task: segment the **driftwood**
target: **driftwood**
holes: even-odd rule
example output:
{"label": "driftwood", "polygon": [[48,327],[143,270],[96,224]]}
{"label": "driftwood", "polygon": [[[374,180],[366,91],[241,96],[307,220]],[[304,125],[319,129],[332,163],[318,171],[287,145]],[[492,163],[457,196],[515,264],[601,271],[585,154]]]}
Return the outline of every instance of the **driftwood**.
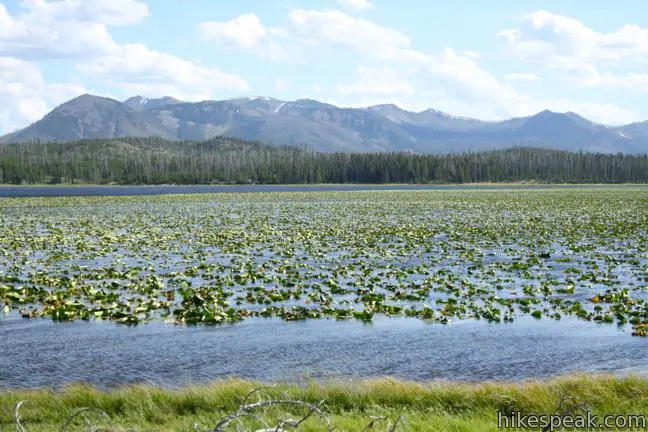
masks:
{"label": "driftwood", "polygon": [[[298,431],[300,426],[311,417],[316,416],[324,423],[327,431],[332,432],[336,429],[331,422],[323,407],[325,399],[316,404],[304,401],[292,399],[287,396],[282,399],[261,398],[264,390],[276,388],[272,386],[255,388],[248,393],[238,408],[236,412],[220,419],[215,426],[202,429],[200,425],[194,423],[194,432],[225,432],[236,425],[236,431],[253,432],[277,432]],[[107,413],[95,408],[80,408],[71,414],[60,428],[60,432],[68,432],[76,419],[83,418],[86,432],[129,432],[129,430],[120,429],[98,425],[87,417],[88,413],[93,413],[110,423],[110,418]],[[297,419],[290,418],[277,420],[272,424],[263,418],[263,410],[274,406],[289,406],[303,409],[306,413]],[[363,430],[365,432],[375,430],[379,423],[387,422],[385,432],[395,432],[399,426],[405,424],[405,418],[400,414],[393,423],[387,416],[371,417],[371,420]],[[15,409],[16,432],[27,432],[27,429],[23,426],[20,411],[26,401],[19,401]],[[263,425],[263,429],[245,430],[241,424],[241,420],[251,418]],[[258,396],[256,401],[252,403],[252,397]]]}

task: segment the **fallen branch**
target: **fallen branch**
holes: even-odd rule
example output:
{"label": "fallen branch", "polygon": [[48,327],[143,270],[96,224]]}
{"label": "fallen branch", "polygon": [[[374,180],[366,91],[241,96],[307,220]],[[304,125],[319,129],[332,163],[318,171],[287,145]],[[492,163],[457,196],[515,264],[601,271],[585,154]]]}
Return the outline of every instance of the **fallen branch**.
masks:
{"label": "fallen branch", "polygon": [[394,432],[400,423],[405,423],[405,418],[401,415],[399,415],[393,424],[389,418],[385,416],[371,417],[372,421],[363,429],[363,432],[367,432],[374,429],[377,423],[383,421],[389,422],[386,428],[386,432]]}
{"label": "fallen branch", "polygon": [[253,417],[259,419],[261,418],[252,413],[262,408],[279,405],[290,405],[308,408],[308,412],[298,420],[290,419],[279,419],[275,428],[269,428],[265,423],[266,429],[260,430],[261,431],[283,432],[286,426],[295,429],[314,414],[319,415],[325,422],[329,431],[333,430],[328,417],[321,408],[324,402],[324,399],[316,405],[304,401],[289,399],[279,399],[263,400],[253,403],[248,403],[253,396],[264,391],[263,390],[275,388],[275,385],[270,387],[261,387],[251,390],[245,397],[243,402],[239,407],[236,413],[230,415],[220,420],[218,424],[211,430],[214,432],[223,432],[228,425],[234,421],[246,417]]}
{"label": "fallen branch", "polygon": [[16,428],[18,432],[26,432],[25,428],[23,427],[21,423],[20,410],[21,406],[26,402],[24,401],[19,401],[15,409],[15,416]]}
{"label": "fallen branch", "polygon": [[104,429],[98,428],[92,424],[88,418],[84,415],[88,412],[94,412],[105,418],[110,422],[110,417],[105,412],[95,408],[80,408],[67,418],[60,430],[60,432],[66,432],[68,427],[76,417],[82,416],[90,432],[98,432]]}
{"label": "fallen branch", "polygon": [[[273,399],[261,400],[251,403],[252,397],[261,393],[266,389],[276,388],[272,386],[255,388],[248,393],[236,412],[223,418],[212,428],[206,428],[204,432],[224,432],[227,427],[246,418],[251,418],[263,425],[264,429],[258,429],[254,432],[288,432],[288,429],[297,431],[303,423],[314,415],[318,416],[325,422],[327,431],[332,432],[336,429],[331,425],[329,418],[322,408],[325,400],[315,404],[300,400],[289,399],[287,395],[283,395],[287,399]],[[65,421],[59,430],[61,432],[67,432],[77,418],[82,418],[85,423],[85,431],[90,432],[115,432],[116,428],[100,426],[88,418],[87,414],[94,413],[107,422],[111,422],[110,416],[105,412],[96,408],[84,407],[73,412]],[[306,413],[298,419],[278,419],[274,427],[261,416],[255,412],[273,406],[291,406],[308,409]],[[400,424],[405,422],[405,418],[400,414],[393,423],[387,416],[371,417],[372,421],[364,428],[363,432],[373,430],[379,422],[387,421],[386,432],[395,432]],[[19,401],[16,406],[14,415],[17,432],[27,432],[22,423],[20,411],[26,401]],[[202,432],[199,424],[193,424],[194,432]],[[242,423],[238,425],[237,430],[244,431]],[[125,430],[119,429],[120,432],[135,432],[132,430]]]}

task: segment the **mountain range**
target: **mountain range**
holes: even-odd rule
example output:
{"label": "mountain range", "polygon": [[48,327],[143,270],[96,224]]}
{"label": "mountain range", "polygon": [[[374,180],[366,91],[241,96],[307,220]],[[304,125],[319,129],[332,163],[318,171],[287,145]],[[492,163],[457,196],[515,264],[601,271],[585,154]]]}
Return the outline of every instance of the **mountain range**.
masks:
{"label": "mountain range", "polygon": [[173,140],[203,140],[218,136],[228,136],[278,145],[296,145],[319,151],[349,151],[364,152],[387,151],[406,151],[420,153],[449,153],[497,149],[514,146],[531,146],[576,151],[648,153],[648,121],[620,126],[608,126],[592,122],[573,112],[559,113],[546,110],[532,116],[515,118],[501,121],[486,121],[454,116],[432,109],[419,112],[410,112],[392,104],[377,105],[364,108],[343,108],[310,99],[283,101],[265,97],[243,98],[215,101],[185,102],[169,97],[152,99],[136,96],[122,102],[108,98],[86,94],[73,99],[57,107],[40,120],[25,128],[0,138],[0,143],[14,143],[38,140],[44,142],[67,141],[90,138],[145,137],[155,136]]}

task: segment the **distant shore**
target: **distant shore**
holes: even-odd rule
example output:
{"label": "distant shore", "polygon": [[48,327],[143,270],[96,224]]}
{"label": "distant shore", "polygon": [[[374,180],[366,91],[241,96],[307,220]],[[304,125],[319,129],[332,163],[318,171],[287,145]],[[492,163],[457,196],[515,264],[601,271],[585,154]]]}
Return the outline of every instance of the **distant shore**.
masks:
{"label": "distant shore", "polygon": [[284,183],[280,184],[268,183],[189,183],[167,184],[139,184],[95,183],[60,183],[56,184],[46,183],[30,183],[20,184],[0,183],[0,188],[15,188],[38,187],[58,188],[67,187],[181,187],[239,187],[243,186],[266,187],[433,187],[437,186],[441,187],[458,186],[456,187],[477,186],[509,187],[514,186],[518,187],[525,186],[559,187],[564,186],[579,186],[583,187],[590,186],[648,186],[648,183],[558,183],[527,181],[521,181],[519,182],[482,182],[460,183],[367,183]]}
{"label": "distant shore", "polygon": [[40,185],[6,185],[0,186],[0,198],[76,197],[105,196],[151,196],[174,195],[199,195],[223,193],[265,193],[278,192],[293,193],[330,192],[431,191],[465,191],[472,190],[495,191],[569,190],[580,189],[641,189],[648,188],[648,184],[574,184],[510,183],[477,183],[455,184],[400,184],[396,183],[374,184],[363,183],[321,184],[255,184],[165,185],[106,185],[84,184]]}

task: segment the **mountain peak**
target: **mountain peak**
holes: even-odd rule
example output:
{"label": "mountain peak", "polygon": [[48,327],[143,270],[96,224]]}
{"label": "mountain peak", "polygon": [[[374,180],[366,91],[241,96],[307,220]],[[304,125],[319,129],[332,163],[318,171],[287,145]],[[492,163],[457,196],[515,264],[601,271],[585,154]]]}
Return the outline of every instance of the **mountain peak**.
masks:
{"label": "mountain peak", "polygon": [[47,115],[60,111],[77,112],[86,112],[97,106],[110,106],[115,107],[122,104],[118,101],[105,97],[88,94],[83,94],[79,96],[61,104]]}
{"label": "mountain peak", "polygon": [[379,104],[363,108],[345,108],[308,98],[285,102],[271,98],[262,97],[196,102],[182,102],[170,96],[152,99],[138,94],[122,102],[99,96],[84,94],[65,103],[34,124],[9,136],[0,138],[0,142],[49,141],[66,141],[84,138],[98,138],[159,136],[171,139],[198,141],[224,135],[280,145],[303,145],[313,150],[324,151],[411,151],[422,153],[447,153],[501,148],[522,143],[566,150],[645,152],[648,144],[648,123],[608,129],[571,112],[561,113],[545,110],[529,117],[490,122],[455,116],[433,109],[412,113],[392,103]]}
{"label": "mountain peak", "polygon": [[257,96],[252,96],[245,98],[249,101],[258,101],[258,100],[267,102],[275,100],[275,99],[269,97]]}
{"label": "mountain peak", "polygon": [[391,103],[388,103],[384,104],[379,104],[368,107],[369,110],[377,110],[382,111],[387,110],[402,111],[406,111],[401,108],[395,104]]}
{"label": "mountain peak", "polygon": [[548,119],[551,118],[568,117],[563,113],[555,112],[548,109],[545,109],[535,114],[530,116],[529,118],[544,118]]}
{"label": "mountain peak", "polygon": [[146,98],[140,95],[137,95],[126,100],[122,103],[129,104],[145,104],[148,102],[148,98]]}
{"label": "mountain peak", "polygon": [[528,117],[528,119],[537,119],[556,120],[566,122],[571,121],[579,124],[585,126],[599,125],[574,112],[570,111],[564,112],[557,112],[546,109],[532,116]]}
{"label": "mountain peak", "polygon": [[417,113],[417,114],[422,115],[430,115],[450,118],[454,116],[452,116],[442,111],[431,108],[424,110]]}
{"label": "mountain peak", "polygon": [[183,102],[175,98],[168,96],[153,99],[137,95],[126,100],[122,103],[130,108],[136,111],[146,111],[168,105],[178,104]]}
{"label": "mountain peak", "polygon": [[407,111],[392,103],[386,104],[380,104],[371,106],[366,109],[369,111],[385,117],[391,121],[397,123],[412,123],[416,121],[413,118],[414,113]]}
{"label": "mountain peak", "polygon": [[165,134],[165,129],[159,120],[145,116],[114,99],[88,94],[83,94],[58,106],[44,117],[26,128],[11,134],[9,138],[3,137],[0,142],[5,142],[9,139],[13,142],[21,142],[35,140],[47,142],[102,138],[159,136]]}
{"label": "mountain peak", "polygon": [[81,102],[85,102],[92,101],[90,102],[102,101],[119,102],[113,99],[101,96],[86,93],[69,100],[61,105],[72,104]]}
{"label": "mountain peak", "polygon": [[293,101],[294,104],[323,104],[323,103],[313,99],[309,98],[300,98]]}

